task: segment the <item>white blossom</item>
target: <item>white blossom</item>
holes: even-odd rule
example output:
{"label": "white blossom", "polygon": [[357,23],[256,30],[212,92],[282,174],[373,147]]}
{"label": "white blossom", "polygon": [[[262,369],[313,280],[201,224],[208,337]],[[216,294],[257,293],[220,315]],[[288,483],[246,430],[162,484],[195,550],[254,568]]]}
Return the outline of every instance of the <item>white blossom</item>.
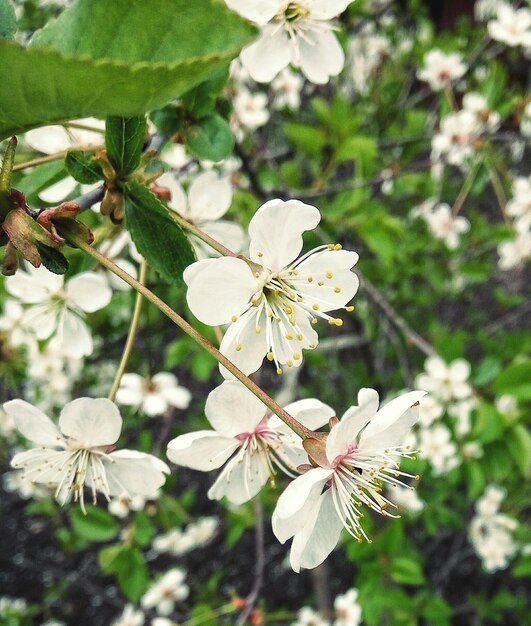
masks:
{"label": "white blossom", "polygon": [[390,54],[392,48],[391,41],[383,35],[376,32],[373,23],[367,23],[351,39],[348,46],[348,62],[347,67],[355,90],[360,93],[365,94],[368,88],[370,79],[381,64],[384,58]]}
{"label": "white blossom", "polygon": [[259,39],[244,48],[240,55],[242,63],[253,79],[259,82],[270,82],[285,68],[290,64],[300,68],[304,75],[312,82],[319,84],[327,83],[330,77],[339,74],[344,64],[344,53],[333,32],[335,28],[331,20],[344,11],[352,0],[225,0],[227,5],[241,15],[260,26],[261,32]]}
{"label": "white blossom", "polygon": [[173,612],[175,603],[185,600],[189,594],[189,588],[185,581],[186,576],[184,570],[177,568],[172,568],[155,583],[151,586],[141,599],[141,604],[144,609],[148,609],[155,608],[160,615],[167,616]]}
{"label": "white blossom", "polygon": [[116,396],[117,403],[138,408],[148,416],[153,417],[165,413],[170,406],[180,409],[186,409],[189,405],[192,397],[189,390],[179,385],[177,377],[173,374],[168,372],[160,372],[146,379],[135,373],[127,373],[123,375]]}
{"label": "white blossom", "polygon": [[292,71],[288,68],[284,68],[271,83],[271,88],[274,94],[273,107],[277,109],[287,108],[295,111],[299,109],[301,100],[300,95],[303,84],[303,80],[300,75]]}
{"label": "white blossom", "polygon": [[333,623],[333,626],[360,626],[362,615],[362,610],[358,600],[358,593],[357,589],[350,589],[344,594],[336,596],[334,603],[334,610],[336,618]]}
{"label": "white blossom", "polygon": [[[146,498],[142,495],[137,494],[132,496],[125,492],[116,497],[112,498],[108,505],[108,509],[111,514],[122,519],[127,517],[131,511],[139,511],[144,509],[146,502]],[[150,496],[151,499],[156,496],[156,494]]]}
{"label": "white blossom", "polygon": [[453,81],[460,79],[467,72],[467,67],[459,53],[445,53],[438,49],[433,49],[426,54],[424,58],[424,67],[418,71],[417,75],[420,81],[428,82],[431,88],[435,91],[441,90],[447,86]]}
{"label": "white blossom", "polygon": [[468,232],[470,228],[470,224],[468,220],[461,216],[454,216],[449,205],[445,203],[440,203],[435,206],[431,212],[427,212],[424,217],[430,232],[436,239],[442,240],[449,249],[455,249],[459,244],[459,236],[464,233]]}
{"label": "white blossom", "polygon": [[59,416],[59,428],[41,411],[27,402],[17,399],[3,404],[4,410],[12,416],[20,433],[39,447],[15,454],[11,464],[14,468],[21,469],[25,480],[55,488],[55,496],[63,505],[72,498],[84,507],[84,485],[90,489],[95,503],[98,491],[109,500],[114,495],[120,495],[125,491],[132,495],[136,494],[150,496],[165,482],[164,474],[169,472],[167,465],[154,456],[131,450],[112,451],[121,431],[122,419],[117,407],[110,400],[104,399],[79,398],[65,405]]}
{"label": "white blossom", "polygon": [[502,3],[497,9],[496,14],[496,19],[489,22],[487,26],[490,36],[494,39],[512,47],[517,46],[521,46],[527,49],[531,49],[531,10],[524,8],[517,9],[506,3]]}
{"label": "white blossom", "polygon": [[408,486],[403,486],[398,484],[396,485],[391,485],[387,487],[387,492],[391,501],[395,503],[399,512],[404,511],[413,513],[417,513],[421,511],[425,508],[425,503],[418,495],[416,490]]}
{"label": "white blossom", "polygon": [[291,626],[330,626],[329,622],[323,618],[319,614],[309,607],[302,607],[297,614],[297,621],[292,623]]}
{"label": "white blossom", "polygon": [[[238,381],[226,381],[209,394],[204,411],[214,429],[189,433],[173,439],[168,445],[167,456],[173,463],[201,471],[210,471],[225,466],[208,492],[208,497],[215,500],[225,497],[234,504],[241,504],[253,498],[275,473],[275,465],[287,473],[292,473],[298,465],[305,462],[306,458],[300,438],[276,417],[270,414],[266,406]],[[307,399],[287,405],[285,410],[304,425],[312,430],[323,426],[334,413],[332,409],[317,400]]]}
{"label": "white blossom", "polygon": [[143,612],[135,609],[133,605],[127,604],[124,609],[120,617],[112,623],[112,626],[143,626],[145,621],[145,617]]}
{"label": "white blossom", "polygon": [[[263,205],[254,216],[249,224],[250,244],[250,259],[227,257],[201,260],[187,267],[183,276],[188,287],[187,302],[193,314],[202,322],[214,326],[231,323],[221,343],[220,351],[247,374],[257,371],[265,356],[275,363],[278,373],[282,373],[281,364],[296,368],[302,361],[302,349],[315,349],[319,337],[313,327],[320,317],[338,326],[343,324],[341,319],[330,316],[328,312],[345,306],[357,292],[359,281],[351,269],[358,259],[357,253],[343,250],[339,244],[321,246],[295,260],[302,249],[302,232],[316,227],[320,220],[320,213],[316,208],[295,200],[286,201],[272,200]],[[224,376],[231,376],[223,369]]]}
{"label": "white blossom", "polygon": [[516,234],[514,239],[503,242],[499,244],[497,249],[499,256],[498,265],[501,270],[508,270],[519,266],[531,258],[531,231],[524,231]]}
{"label": "white blossom", "polygon": [[419,456],[429,461],[432,466],[434,475],[441,475],[449,472],[460,464],[461,460],[458,454],[457,445],[452,441],[451,432],[445,425],[438,423],[429,428],[420,429],[419,442]]}
{"label": "white blossom", "polygon": [[462,400],[472,395],[472,389],[468,381],[470,374],[470,364],[464,359],[457,359],[448,365],[439,356],[431,356],[425,362],[425,372],[416,377],[415,384],[418,388],[422,389],[432,394],[438,399],[444,402],[448,402],[452,400]]}

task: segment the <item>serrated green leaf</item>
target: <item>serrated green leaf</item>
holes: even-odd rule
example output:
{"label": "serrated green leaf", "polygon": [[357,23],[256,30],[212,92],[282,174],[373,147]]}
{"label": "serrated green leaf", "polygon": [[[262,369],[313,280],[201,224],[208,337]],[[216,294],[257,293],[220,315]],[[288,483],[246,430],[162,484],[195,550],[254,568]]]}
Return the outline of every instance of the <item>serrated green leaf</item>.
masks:
{"label": "serrated green leaf", "polygon": [[397,582],[412,585],[423,585],[425,578],[421,566],[417,561],[406,557],[398,557],[392,562],[391,569],[391,578]]}
{"label": "serrated green leaf", "polygon": [[29,48],[7,41],[0,41],[0,84],[10,87],[0,89],[0,138],[40,125],[78,117],[136,116],[163,105],[209,78],[212,73],[236,56],[243,45],[249,41],[255,32],[251,25],[216,0],[193,2],[186,0],[153,0],[147,3],[142,0],[83,0],[73,4],[35,36]]}
{"label": "serrated green leaf", "polygon": [[186,236],[178,224],[171,218],[168,210],[155,195],[150,192],[146,187],[136,182],[132,182],[126,187],[125,200],[126,223],[139,252],[145,257],[149,265],[154,269],[166,280],[171,283],[181,283],[183,270],[195,260],[193,250]]}
{"label": "serrated green leaf", "polygon": [[42,264],[51,272],[55,274],[61,275],[65,274],[68,269],[69,265],[67,260],[61,252],[53,248],[45,246],[40,246],[39,248]]}
{"label": "serrated green leaf", "polygon": [[67,171],[74,179],[83,184],[94,184],[104,178],[101,166],[91,153],[84,152],[80,150],[69,150],[65,159],[65,166]]}
{"label": "serrated green leaf", "polygon": [[105,541],[115,538],[119,531],[119,525],[113,516],[103,509],[93,506],[86,506],[86,514],[78,507],[70,509],[70,520],[74,531],[81,537],[90,541]]}
{"label": "serrated green leaf", "polygon": [[14,8],[10,0],[0,0],[0,39],[11,39],[14,35],[17,29],[16,18]]}
{"label": "serrated green leaf", "polygon": [[186,145],[189,151],[201,159],[219,161],[230,156],[234,147],[234,137],[227,121],[215,112],[199,121],[189,130],[186,139]]}
{"label": "serrated green leaf", "polygon": [[134,172],[139,166],[143,148],[146,137],[147,125],[145,116],[125,117],[112,116],[107,118],[106,123],[105,142],[108,156],[111,163],[119,175],[124,177]]}

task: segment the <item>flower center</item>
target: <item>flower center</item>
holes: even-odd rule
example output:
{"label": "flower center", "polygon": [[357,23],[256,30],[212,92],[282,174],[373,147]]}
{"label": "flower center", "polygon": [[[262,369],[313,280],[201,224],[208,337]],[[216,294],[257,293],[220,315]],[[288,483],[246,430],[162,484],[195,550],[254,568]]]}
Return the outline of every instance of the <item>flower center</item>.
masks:
{"label": "flower center", "polygon": [[304,18],[310,16],[310,11],[305,5],[298,2],[290,2],[285,9],[283,16],[281,13],[282,18],[288,22],[293,23],[299,21]]}

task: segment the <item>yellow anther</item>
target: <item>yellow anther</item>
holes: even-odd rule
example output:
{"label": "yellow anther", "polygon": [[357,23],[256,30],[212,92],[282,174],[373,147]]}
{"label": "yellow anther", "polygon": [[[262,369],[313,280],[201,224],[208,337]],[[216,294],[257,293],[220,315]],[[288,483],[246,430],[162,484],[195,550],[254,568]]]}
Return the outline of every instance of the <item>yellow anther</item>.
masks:
{"label": "yellow anther", "polygon": [[287,364],[288,367],[293,367],[293,361],[289,360],[288,360],[286,364]]}
{"label": "yellow anther", "polygon": [[276,371],[278,375],[281,375],[283,372],[284,371],[280,368],[276,368],[278,369]]}
{"label": "yellow anther", "polygon": [[324,284],[324,282],[322,281],[318,281],[318,285],[321,286],[325,285]]}
{"label": "yellow anther", "polygon": [[339,287],[335,287],[334,290],[335,293],[339,293],[341,292],[341,288]]}
{"label": "yellow anther", "polygon": [[316,318],[312,318],[311,323],[314,325],[318,323],[318,319]]}
{"label": "yellow anther", "polygon": [[238,316],[237,315],[233,315],[231,318],[232,322],[236,322],[238,320]]}
{"label": "yellow anther", "polygon": [[354,306],[347,306],[346,308],[345,306],[345,311],[349,312],[353,312],[354,310]]}
{"label": "yellow anther", "polygon": [[300,341],[302,341],[303,337],[304,336],[300,333],[298,334],[297,335],[297,339]]}
{"label": "yellow anther", "polygon": [[307,279],[307,280],[309,283],[313,282],[313,279],[310,275]]}
{"label": "yellow anther", "polygon": [[298,353],[294,353],[293,355],[293,359],[295,360],[299,360],[300,358],[300,354]]}
{"label": "yellow anther", "polygon": [[292,307],[288,306],[285,307],[285,312],[287,315],[291,315],[293,312],[293,311]]}
{"label": "yellow anther", "polygon": [[333,273],[331,272],[326,272],[326,277],[329,279],[333,278]]}
{"label": "yellow anther", "polygon": [[237,344],[236,347],[236,351],[241,351],[242,347],[241,344]]}
{"label": "yellow anther", "polygon": [[292,271],[293,275],[297,276],[299,275],[299,271],[295,269],[295,270]]}
{"label": "yellow anther", "polygon": [[255,328],[256,333],[261,333],[261,329],[262,330],[260,325],[256,325]]}
{"label": "yellow anther", "polygon": [[294,336],[292,335],[294,334],[288,333],[285,335],[286,339],[291,340],[293,340]]}
{"label": "yellow anther", "polygon": [[341,250],[342,249],[342,245],[338,243],[339,244],[335,244],[333,249],[337,251]]}
{"label": "yellow anther", "polygon": [[258,257],[261,257],[259,258],[263,257],[263,253],[259,252],[261,253],[258,253]]}
{"label": "yellow anther", "polygon": [[260,274],[257,270],[257,272],[255,272],[255,276],[256,278],[260,278]]}
{"label": "yellow anther", "polygon": [[320,308],[318,304],[313,304],[312,307],[312,309],[316,311],[320,309],[318,308]]}
{"label": "yellow anther", "polygon": [[268,352],[266,355],[266,357],[269,361],[273,361],[274,360],[274,356],[272,352]]}

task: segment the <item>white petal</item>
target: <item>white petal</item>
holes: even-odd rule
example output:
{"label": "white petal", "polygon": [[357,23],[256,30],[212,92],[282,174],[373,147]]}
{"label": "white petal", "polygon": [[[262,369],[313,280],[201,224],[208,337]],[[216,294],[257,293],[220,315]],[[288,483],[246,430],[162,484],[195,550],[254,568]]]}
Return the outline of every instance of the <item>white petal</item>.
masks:
{"label": "white petal", "polygon": [[177,387],[173,388],[163,389],[161,392],[166,401],[172,406],[182,410],[188,408],[192,398],[191,392],[187,389],[178,385]]}
{"label": "white petal", "polygon": [[13,418],[16,426],[20,433],[29,440],[39,445],[52,446],[59,446],[64,440],[56,426],[43,412],[29,403],[19,399],[15,399],[3,404],[3,408],[6,413]]}
{"label": "white petal", "polygon": [[278,0],[225,0],[228,7],[237,12],[243,17],[244,17],[259,24],[264,24],[270,21],[275,16],[282,6],[282,2]]}
{"label": "white petal", "polygon": [[61,313],[57,326],[56,332],[50,343],[63,355],[74,359],[78,359],[91,354],[93,350],[93,346],[92,337],[89,329],[83,320],[76,314],[64,309]]}
{"label": "white petal", "polygon": [[334,506],[331,490],[327,490],[320,498],[318,505],[318,512],[315,521],[312,520],[294,538],[290,554],[290,561],[294,571],[299,571],[301,567],[310,569],[316,567],[324,561],[337,545],[343,526],[343,521],[338,515]]}
{"label": "white petal", "polygon": [[304,526],[313,509],[317,506],[321,492],[326,482],[334,471],[322,468],[315,468],[310,470],[290,483],[279,498],[272,518],[273,531],[278,540],[283,543],[290,537],[301,530]]}
{"label": "white petal", "polygon": [[[215,222],[207,222],[202,224],[202,230],[214,239],[222,244],[234,253],[239,253],[243,248],[246,237],[244,230],[239,224],[223,220]],[[215,254],[211,248],[209,248],[209,253],[211,257]]]}
{"label": "white petal", "polygon": [[59,203],[66,199],[75,189],[78,183],[73,177],[69,176],[39,192],[38,196],[43,201],[47,203]]}
{"label": "white petal", "polygon": [[[284,407],[287,412],[298,421],[311,430],[314,431],[322,427],[329,422],[327,421],[336,414],[334,409],[318,400],[309,398],[291,403]],[[281,421],[277,416],[273,416],[268,423],[272,426]]]}
{"label": "white petal", "polygon": [[[106,272],[106,278],[110,287],[118,291],[130,291],[131,286],[115,274],[111,272]],[[125,259],[119,258],[115,258],[114,261],[118,267],[134,278],[138,277],[137,267],[131,262]]]}
{"label": "white petal", "polygon": [[189,190],[190,218],[196,224],[200,225],[205,222],[217,220],[225,214],[231,205],[232,199],[232,186],[229,177],[221,177],[213,170],[202,174],[194,180]]}
{"label": "white petal", "polygon": [[252,433],[266,414],[268,408],[239,381],[225,381],[208,395],[205,408],[205,413],[212,427],[221,435],[227,437],[235,437],[241,434]]}
{"label": "white petal", "polygon": [[201,471],[210,471],[221,467],[233,453],[235,450],[241,446],[241,442],[234,438],[222,437],[213,431],[198,431],[180,436],[170,441],[167,448],[167,456],[175,464]]}
{"label": "white petal", "polygon": [[282,201],[277,199],[269,201],[259,208],[249,224],[250,244],[250,257],[254,262],[262,265],[273,271],[280,271],[288,265],[299,255],[303,245],[302,235],[305,231],[313,229],[319,224],[321,216],[318,209],[297,200]]}
{"label": "white petal", "polygon": [[187,302],[193,314],[202,322],[211,325],[218,325],[229,323],[233,316],[241,314],[247,307],[250,300],[257,290],[257,282],[248,264],[243,260],[231,257],[225,257],[216,259],[207,259],[193,263],[185,269],[183,277],[188,287],[187,296]]}
{"label": "white petal", "polygon": [[77,275],[67,282],[65,289],[68,297],[74,304],[85,312],[90,313],[99,310],[108,305],[112,298],[112,291],[109,286],[107,281],[103,275],[90,272],[85,272]]}
{"label": "white petal", "polygon": [[59,420],[59,428],[63,434],[74,439],[87,448],[115,444],[120,434],[122,426],[122,419],[116,405],[108,399],[102,398],[95,399],[84,397],[67,403],[61,412]]}
{"label": "white petal", "polygon": [[392,400],[379,410],[375,416],[369,423],[362,433],[359,442],[360,449],[373,448],[391,448],[401,445],[413,425],[419,418],[419,407],[411,408],[416,404],[427,394],[423,391],[413,391],[402,395]]}
{"label": "white petal", "polygon": [[8,277],[5,282],[6,290],[12,295],[18,298],[25,304],[36,304],[48,301],[51,294],[61,291],[64,281],[63,276],[54,274],[43,267],[38,268],[28,268],[28,272],[20,270],[13,276]]}
{"label": "white petal", "polygon": [[47,484],[51,486],[58,484],[69,471],[68,462],[72,455],[72,452],[67,450],[55,450],[48,448],[38,448],[16,454],[13,458],[11,463],[12,467],[23,470],[23,478],[32,482]]}
{"label": "white petal", "polygon": [[288,36],[284,29],[279,29],[275,26],[267,25],[263,27],[261,36],[257,41],[247,46],[241,51],[240,55],[241,63],[255,81],[266,83],[272,81],[279,72],[290,64],[292,53],[292,45]]}
{"label": "white petal", "polygon": [[190,216],[188,208],[188,200],[185,192],[180,184],[172,173],[168,172],[157,179],[157,185],[165,187],[169,189],[171,194],[171,198],[168,203],[168,207],[188,220]]}
{"label": "white petal", "polygon": [[23,316],[23,321],[24,325],[35,333],[36,338],[40,340],[47,339],[55,332],[59,324],[62,314],[62,312],[52,308],[47,304],[32,306],[26,310]]}
{"label": "white petal", "polygon": [[232,503],[238,505],[245,503],[255,496],[267,482],[270,475],[270,471],[266,452],[260,450],[253,453],[244,454],[241,460],[237,455],[227,463],[215,482],[207,493],[209,498],[219,500],[225,496]]}
{"label": "white petal", "polygon": [[26,143],[34,149],[46,154],[52,154],[67,150],[71,145],[70,137],[64,127],[52,125],[54,126],[46,126],[28,131],[24,136]]}
{"label": "white petal", "polygon": [[108,457],[101,457],[106,470],[107,479],[111,496],[120,496],[124,491],[131,495],[140,495],[148,497],[154,497],[157,491],[166,482],[165,474],[171,473],[169,467],[159,459],[149,454],[124,449],[110,454]]}
{"label": "white petal", "polygon": [[163,414],[167,410],[168,406],[167,402],[163,396],[157,392],[153,393],[149,392],[145,396],[143,401],[142,408],[143,412],[148,416],[152,417]]}
{"label": "white petal", "polygon": [[310,81],[316,84],[326,84],[331,76],[335,76],[339,74],[343,68],[345,60],[344,52],[336,37],[333,32],[328,30],[321,32],[312,32],[309,36],[310,42],[298,37],[298,42],[300,53],[300,66],[302,71]]}
{"label": "white petal", "polygon": [[313,0],[311,7],[311,16],[313,19],[324,20],[330,20],[339,15],[344,11],[353,0]]}
{"label": "white petal", "polygon": [[358,396],[358,406],[354,406],[347,410],[339,423],[332,428],[327,439],[326,448],[326,453],[328,460],[332,463],[338,456],[346,454],[351,444],[355,443],[360,432],[375,415],[378,409],[379,399],[378,393],[374,389],[364,388],[359,391]]}
{"label": "white petal", "polygon": [[[265,332],[256,333],[256,309],[252,307],[227,329],[220,346],[220,351],[224,355],[243,372],[246,374],[250,374],[258,370],[262,363],[268,349],[266,336]],[[224,367],[220,365],[220,371],[224,377],[229,379],[234,378]],[[241,345],[241,350],[236,348]]]}
{"label": "white petal", "polygon": [[116,399],[117,403],[137,407],[142,403],[144,395],[144,384],[145,382],[143,378],[137,374],[133,373],[125,373],[122,377],[119,388],[116,395]]}

